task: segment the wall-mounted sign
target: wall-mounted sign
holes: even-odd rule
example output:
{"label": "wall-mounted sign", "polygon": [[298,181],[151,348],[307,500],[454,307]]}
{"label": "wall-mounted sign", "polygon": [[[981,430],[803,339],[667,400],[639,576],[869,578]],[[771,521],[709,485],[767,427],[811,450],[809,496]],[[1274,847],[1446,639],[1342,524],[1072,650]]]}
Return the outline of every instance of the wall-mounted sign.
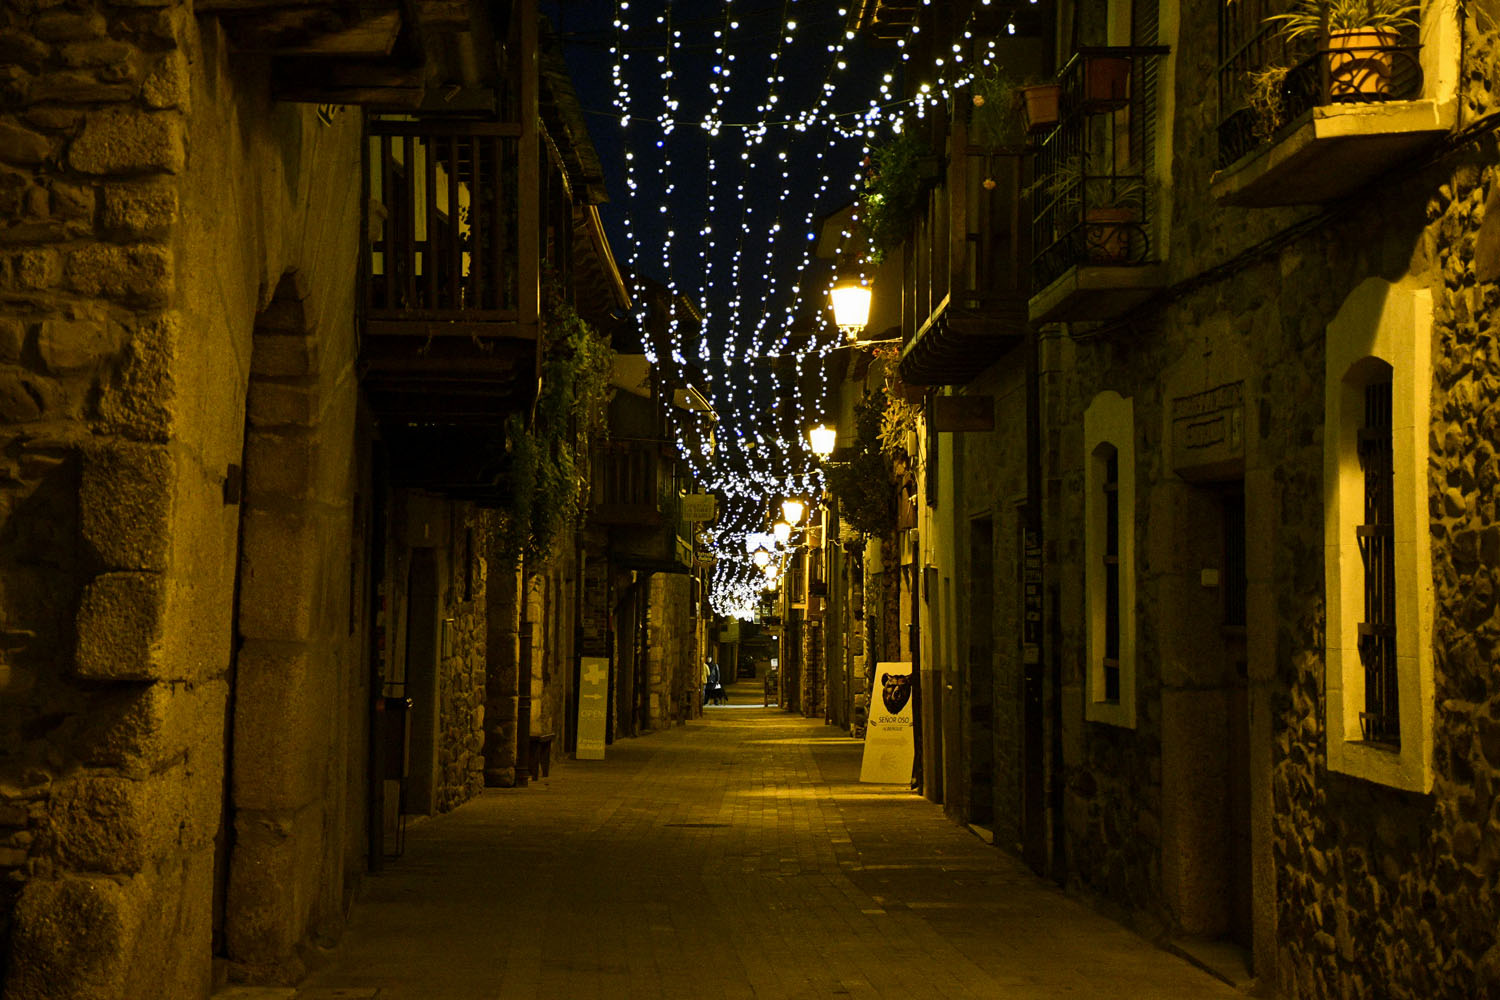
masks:
{"label": "wall-mounted sign", "polygon": [[685,495],[682,499],[682,514],[683,520],[694,522],[702,522],[715,520],[716,514],[716,494],[700,494],[694,493]]}
{"label": "wall-mounted sign", "polygon": [[1174,398],[1171,402],[1172,431],[1171,454],[1174,471],[1190,479],[1195,475],[1206,477],[1234,474],[1243,470],[1245,425],[1243,382],[1233,382],[1199,393]]}

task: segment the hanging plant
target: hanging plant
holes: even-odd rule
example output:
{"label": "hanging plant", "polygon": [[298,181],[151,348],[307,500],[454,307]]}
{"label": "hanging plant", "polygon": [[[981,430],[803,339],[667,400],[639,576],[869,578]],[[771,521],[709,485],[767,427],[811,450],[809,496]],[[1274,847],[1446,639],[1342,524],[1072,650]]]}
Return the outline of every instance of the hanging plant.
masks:
{"label": "hanging plant", "polygon": [[895,530],[894,487],[890,460],[881,443],[881,431],[886,405],[886,391],[882,388],[866,393],[854,409],[856,438],[849,462],[829,466],[826,472],[828,487],[838,500],[840,517],[851,529],[866,535],[884,536]]}
{"label": "hanging plant", "polygon": [[862,225],[869,242],[869,259],[878,264],[891,252],[899,249],[909,235],[926,186],[923,171],[923,160],[929,152],[920,141],[908,131],[903,131],[872,151],[870,167],[860,201]]}
{"label": "hanging plant", "polygon": [[502,464],[501,481],[507,487],[496,530],[500,555],[517,560],[522,554],[536,558],[550,551],[554,538],[568,525],[582,523],[590,477],[588,459],[590,443],[608,434],[607,416],[614,351],[563,299],[554,283],[545,285],[541,329],[543,358],[540,389],[532,425],[528,428],[520,414],[510,416],[506,425],[506,452]]}

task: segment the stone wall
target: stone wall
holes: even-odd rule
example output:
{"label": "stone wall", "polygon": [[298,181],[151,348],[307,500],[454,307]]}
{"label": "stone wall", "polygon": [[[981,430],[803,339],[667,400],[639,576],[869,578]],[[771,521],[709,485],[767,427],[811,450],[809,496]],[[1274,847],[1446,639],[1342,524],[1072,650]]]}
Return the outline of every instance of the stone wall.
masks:
{"label": "stone wall", "polygon": [[[1049,514],[1048,553],[1058,588],[1068,716],[1064,744],[1069,862],[1077,883],[1126,910],[1143,930],[1184,932],[1216,886],[1193,885],[1192,865],[1215,872],[1203,801],[1183,802],[1182,788],[1207,779],[1182,757],[1196,735],[1181,729],[1185,706],[1205,706],[1204,689],[1227,690],[1217,673],[1230,642],[1204,626],[1197,566],[1183,553],[1211,484],[1186,481],[1172,469],[1170,404],[1184,390],[1243,380],[1246,417],[1243,481],[1249,526],[1251,607],[1247,636],[1253,840],[1265,829],[1254,889],[1257,974],[1290,998],[1497,996],[1500,962],[1494,941],[1500,837],[1493,819],[1493,775],[1500,758],[1495,564],[1500,554],[1494,504],[1500,375],[1489,317],[1500,300],[1496,247],[1500,202],[1492,137],[1456,145],[1417,168],[1394,169],[1371,189],[1376,198],[1319,209],[1232,209],[1214,205],[1208,190],[1216,109],[1208,64],[1179,59],[1170,267],[1179,278],[1253,249],[1211,280],[1182,290],[1166,305],[1136,314],[1127,329],[1071,329],[1063,375],[1049,380],[1049,482],[1057,484]],[[1435,611],[1434,789],[1430,795],[1413,794],[1328,770],[1325,726],[1324,485],[1324,331],[1350,293],[1371,275],[1431,289],[1434,307],[1430,502]],[[1133,399],[1135,419],[1139,719],[1133,730],[1083,721],[1082,411],[1105,388]],[[1470,25],[1466,113],[1492,111],[1493,41]],[[1181,37],[1213,37],[1216,8],[1184,6]]]}
{"label": "stone wall", "polygon": [[454,531],[450,576],[444,597],[442,614],[447,632],[441,654],[437,810],[447,812],[478,794],[484,787],[484,744],[486,671],[486,562],[480,550],[483,536],[483,515],[466,505],[454,505],[459,530]]}
{"label": "stone wall", "polygon": [[692,663],[696,645],[696,630],[691,601],[691,577],[677,573],[654,573],[650,581],[648,644],[645,668],[648,672],[646,727],[650,729],[667,728],[681,719],[681,706],[688,687],[697,687],[701,677],[701,664]]}
{"label": "stone wall", "polygon": [[[359,204],[347,172],[359,151],[355,116],[321,127],[310,109],[270,106],[262,64],[228,55],[212,22],[196,22],[186,5],[18,4],[0,14],[0,531],[0,860],[0,920],[8,1000],[47,996],[198,998],[208,993],[214,950],[259,978],[295,977],[300,946],[336,932],[351,892],[364,824],[343,789],[361,780],[364,709],[362,630],[350,633],[351,546],[356,545],[352,296]],[[230,813],[223,802],[229,684],[235,683]],[[225,815],[236,823],[233,853],[218,849]],[[241,620],[232,621],[237,566],[241,579]],[[216,881],[228,899],[216,913]]]}

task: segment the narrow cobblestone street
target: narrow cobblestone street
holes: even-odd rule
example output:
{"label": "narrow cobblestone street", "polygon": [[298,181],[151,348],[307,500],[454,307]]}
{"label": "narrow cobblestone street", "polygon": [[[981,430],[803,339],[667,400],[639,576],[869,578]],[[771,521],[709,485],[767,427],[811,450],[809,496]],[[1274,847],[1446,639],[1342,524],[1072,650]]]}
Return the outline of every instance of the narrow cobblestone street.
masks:
{"label": "narrow cobblestone street", "polygon": [[453,813],[411,826],[404,857],[370,879],[340,948],[299,990],[226,990],[219,997],[253,1000],[556,998],[819,998],[823,997],[1204,998],[1238,995],[1223,984],[1084,907],[903,789],[857,784],[861,744],[815,722],[754,705],[707,709],[703,721],[613,746],[604,762],[566,762],[525,790],[491,790]]}

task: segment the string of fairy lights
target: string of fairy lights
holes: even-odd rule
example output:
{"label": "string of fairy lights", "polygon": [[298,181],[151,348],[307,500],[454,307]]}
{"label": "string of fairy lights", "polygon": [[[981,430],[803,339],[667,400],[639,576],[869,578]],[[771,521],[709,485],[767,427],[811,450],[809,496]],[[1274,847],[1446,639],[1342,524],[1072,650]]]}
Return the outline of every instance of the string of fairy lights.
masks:
{"label": "string of fairy lights", "polygon": [[[802,432],[823,417],[813,409],[823,396],[824,359],[840,342],[823,306],[832,277],[819,281],[813,255],[818,217],[858,196],[871,148],[907,120],[923,118],[973,79],[975,69],[993,59],[994,43],[975,45],[972,16],[946,53],[917,69],[906,38],[881,57],[860,48],[846,7],[834,18],[815,0],[789,0],[750,10],[748,0],[649,0],[650,13],[636,11],[646,0],[614,0],[610,78],[626,173],[624,228],[636,301],[645,301],[643,276],[648,268],[667,288],[664,342],[647,340],[646,357],[669,385],[693,385],[705,394],[718,416],[714,447],[696,430],[692,414],[667,406],[671,432],[698,485],[718,497],[718,518],[708,537],[714,560],[710,597],[716,613],[745,617],[752,613],[768,585],[764,563],[784,564],[791,544],[766,533],[773,507],[784,497],[816,497],[822,493],[823,477]],[[902,75],[922,81],[907,98],[899,97]],[[875,97],[868,78],[873,58],[888,64],[878,67]]]}

